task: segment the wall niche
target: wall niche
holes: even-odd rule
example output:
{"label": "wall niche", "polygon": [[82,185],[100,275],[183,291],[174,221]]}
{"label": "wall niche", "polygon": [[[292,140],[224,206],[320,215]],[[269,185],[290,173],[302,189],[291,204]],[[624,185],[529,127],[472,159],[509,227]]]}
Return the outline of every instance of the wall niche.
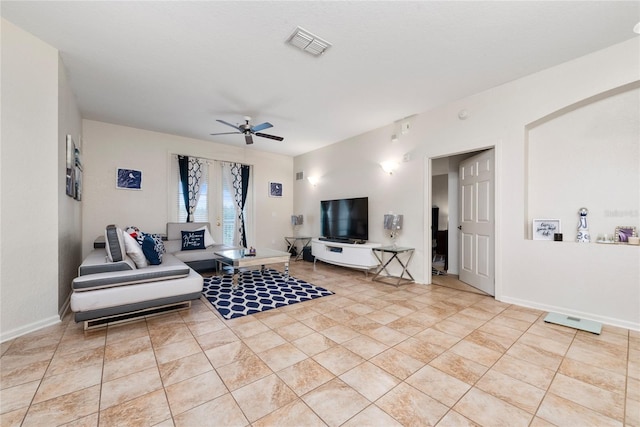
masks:
{"label": "wall niche", "polygon": [[589,98],[557,111],[525,126],[525,239],[532,239],[532,219],[560,219],[564,241],[575,241],[579,219],[578,210],[582,207],[589,209],[588,222],[592,243],[598,236],[606,234],[613,235],[616,226],[634,226],[640,229],[640,80]]}

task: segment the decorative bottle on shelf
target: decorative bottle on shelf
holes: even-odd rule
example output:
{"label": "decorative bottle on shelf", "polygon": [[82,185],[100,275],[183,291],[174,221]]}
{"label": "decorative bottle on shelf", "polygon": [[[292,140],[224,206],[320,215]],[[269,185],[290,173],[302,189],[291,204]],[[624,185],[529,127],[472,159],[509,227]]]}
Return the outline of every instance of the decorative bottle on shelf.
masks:
{"label": "decorative bottle on shelf", "polygon": [[588,210],[584,207],[579,210],[580,219],[579,220],[577,237],[576,241],[580,243],[590,243],[590,236],[588,228],[587,219]]}

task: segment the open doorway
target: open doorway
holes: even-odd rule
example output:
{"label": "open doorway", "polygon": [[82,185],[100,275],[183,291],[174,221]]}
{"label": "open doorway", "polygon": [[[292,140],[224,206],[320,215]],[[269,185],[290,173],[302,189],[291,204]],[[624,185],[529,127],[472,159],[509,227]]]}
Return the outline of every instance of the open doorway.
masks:
{"label": "open doorway", "polygon": [[[494,270],[495,258],[493,213],[495,209],[495,203],[493,199],[494,187],[493,177],[494,173],[493,151],[487,149],[431,159],[431,204],[432,272],[431,283],[467,291],[495,295]],[[487,218],[491,224],[487,229]]]}

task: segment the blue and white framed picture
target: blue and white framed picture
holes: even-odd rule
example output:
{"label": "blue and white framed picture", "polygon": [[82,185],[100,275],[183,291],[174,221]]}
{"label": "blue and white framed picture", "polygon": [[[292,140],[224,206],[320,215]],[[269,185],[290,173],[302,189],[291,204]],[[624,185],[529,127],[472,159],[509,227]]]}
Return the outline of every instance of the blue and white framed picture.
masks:
{"label": "blue and white framed picture", "polygon": [[116,175],[116,188],[121,189],[137,190],[141,190],[142,182],[142,171],[130,169],[117,168]]}
{"label": "blue and white framed picture", "polygon": [[283,191],[283,187],[282,183],[276,182],[269,182],[269,196],[272,197],[282,197]]}

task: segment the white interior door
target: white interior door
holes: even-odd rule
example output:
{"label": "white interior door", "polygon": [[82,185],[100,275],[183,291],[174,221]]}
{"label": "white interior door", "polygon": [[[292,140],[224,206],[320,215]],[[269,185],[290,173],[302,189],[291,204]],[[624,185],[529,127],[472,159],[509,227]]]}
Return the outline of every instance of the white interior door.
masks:
{"label": "white interior door", "polygon": [[462,161],[459,168],[460,190],[460,266],[459,276],[460,280],[491,295],[495,295],[494,212],[494,150],[490,149],[470,158]]}

